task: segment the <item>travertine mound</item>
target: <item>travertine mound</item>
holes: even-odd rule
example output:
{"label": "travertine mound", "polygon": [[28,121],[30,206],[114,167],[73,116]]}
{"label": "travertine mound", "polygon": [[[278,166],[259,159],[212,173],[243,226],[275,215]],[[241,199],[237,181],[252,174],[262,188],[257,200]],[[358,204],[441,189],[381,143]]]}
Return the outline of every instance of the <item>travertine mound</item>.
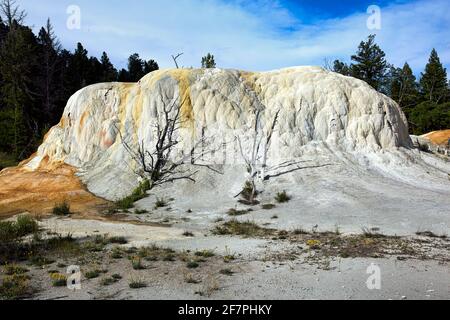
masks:
{"label": "travertine mound", "polygon": [[341,152],[373,153],[411,146],[406,119],[396,103],[373,89],[363,81],[333,73],[318,67],[295,67],[281,70],[259,73],[215,69],[189,70],[184,69],[155,71],[135,84],[111,83],[93,85],[79,91],[70,98],[60,123],[51,130],[35,156],[23,168],[27,170],[36,170],[43,166],[50,168],[54,165],[66,164],[79,169],[78,173],[92,193],[108,199],[116,199],[130,192],[130,188],[138,183],[133,171],[136,167],[120,138],[135,147],[142,142],[151,147],[155,137],[154,125],[166,104],[183,100],[181,128],[178,133],[180,142],[174,156],[188,155],[202,138],[209,143],[208,148],[215,150],[206,161],[221,163],[226,157],[226,163],[240,158],[240,149],[235,145],[238,136],[244,150],[249,150],[252,145],[256,110],[261,110],[263,132],[267,132],[271,127],[275,114],[279,111],[279,118],[269,155],[269,164],[280,163],[284,160],[300,158],[308,150],[318,145]]}
{"label": "travertine mound", "polygon": [[448,130],[444,130],[432,132],[427,134],[423,136],[422,137],[429,140],[433,144],[442,146],[446,147],[450,147],[449,143],[450,141],[450,129]]}

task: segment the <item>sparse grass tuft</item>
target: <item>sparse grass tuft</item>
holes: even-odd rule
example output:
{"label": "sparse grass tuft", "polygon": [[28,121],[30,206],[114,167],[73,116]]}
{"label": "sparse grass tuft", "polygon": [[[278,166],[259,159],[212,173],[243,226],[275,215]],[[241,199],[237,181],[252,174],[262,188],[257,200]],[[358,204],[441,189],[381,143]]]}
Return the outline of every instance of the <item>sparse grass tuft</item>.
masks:
{"label": "sparse grass tuft", "polygon": [[285,191],[276,194],[275,200],[279,203],[285,203],[289,202],[292,198],[288,195],[286,191]]}
{"label": "sparse grass tuft", "polygon": [[147,268],[142,264],[142,260],[141,257],[137,256],[138,257],[133,257],[131,261],[133,269],[136,270],[144,270]]}
{"label": "sparse grass tuft", "polygon": [[131,279],[129,283],[129,287],[132,289],[137,289],[146,288],[147,286],[147,285],[143,280],[137,279]]}
{"label": "sparse grass tuft", "polygon": [[253,211],[252,209],[243,210],[239,210],[232,208],[234,209],[231,209],[226,213],[230,216],[240,216],[245,215]]}
{"label": "sparse grass tuft", "polygon": [[140,184],[132,193],[131,195],[120,200],[115,203],[116,210],[117,209],[122,210],[126,210],[131,209],[134,207],[134,203],[138,201],[147,197],[147,191],[150,190],[150,181],[146,180]]}
{"label": "sparse grass tuft", "polygon": [[415,234],[418,236],[426,237],[430,238],[447,239],[447,235],[438,235],[430,231],[420,231]]}
{"label": "sparse grass tuft", "polygon": [[112,250],[111,254],[111,258],[116,260],[124,258],[123,257],[123,251],[122,249],[118,247],[114,247]]}
{"label": "sparse grass tuft", "polygon": [[198,262],[192,261],[191,261],[187,263],[186,266],[187,268],[191,269],[195,269],[199,267],[200,266]]}
{"label": "sparse grass tuft", "polygon": [[65,201],[63,202],[58,204],[57,203],[53,209],[53,214],[57,216],[67,216],[71,215],[70,206],[67,201]]}
{"label": "sparse grass tuft", "polygon": [[256,223],[248,221],[246,222],[241,222],[237,220],[231,220],[219,226],[216,226],[212,233],[215,235],[238,235],[246,237],[256,237],[268,235],[272,234],[273,230],[263,228],[257,225]]}
{"label": "sparse grass tuft", "polygon": [[14,275],[10,276],[6,276],[3,280],[0,285],[0,299],[9,300],[13,300],[22,299],[27,297],[31,295],[32,290],[29,284],[29,278],[24,275]]}
{"label": "sparse grass tuft", "polygon": [[122,279],[123,277],[119,274],[113,274],[112,277],[114,280],[118,281]]}
{"label": "sparse grass tuft", "polygon": [[15,275],[21,275],[29,272],[29,270],[23,267],[19,266],[15,264],[6,264],[4,268],[4,272],[5,274],[10,276]]}
{"label": "sparse grass tuft", "polygon": [[135,215],[139,215],[148,214],[149,212],[148,210],[142,209],[144,210],[135,209],[134,213]]}
{"label": "sparse grass tuft", "polygon": [[50,274],[50,279],[51,277],[53,287],[63,287],[67,286],[67,276],[63,274],[59,273],[54,273]]}
{"label": "sparse grass tuft", "polygon": [[277,206],[273,204],[264,204],[260,207],[262,207],[262,209],[267,210],[271,210],[275,208]]}
{"label": "sparse grass tuft", "polygon": [[156,202],[155,203],[155,209],[164,208],[168,206],[168,201],[163,198],[157,198]]}
{"label": "sparse grass tuft", "polygon": [[85,277],[88,279],[94,279],[99,277],[102,272],[101,270],[92,270],[90,271],[89,271],[85,273]]}
{"label": "sparse grass tuft", "polygon": [[195,278],[192,274],[188,273],[189,274],[185,274],[184,279],[186,283],[191,284],[197,284],[201,282]]}
{"label": "sparse grass tuft", "polygon": [[219,273],[223,275],[230,276],[234,275],[234,272],[230,269],[229,268],[225,269],[220,270],[220,272]]}
{"label": "sparse grass tuft", "polygon": [[305,235],[310,234],[307,231],[302,228],[298,228],[294,230],[293,233],[295,235]]}
{"label": "sparse grass tuft", "polygon": [[215,256],[214,252],[211,250],[201,250],[203,251],[199,251],[195,252],[195,256],[199,257],[210,258]]}
{"label": "sparse grass tuft", "polygon": [[109,238],[109,243],[114,244],[127,244],[128,242],[126,238],[124,237],[113,237]]}
{"label": "sparse grass tuft", "polygon": [[374,231],[367,228],[362,228],[363,236],[366,238],[386,238],[386,236],[377,232]]}

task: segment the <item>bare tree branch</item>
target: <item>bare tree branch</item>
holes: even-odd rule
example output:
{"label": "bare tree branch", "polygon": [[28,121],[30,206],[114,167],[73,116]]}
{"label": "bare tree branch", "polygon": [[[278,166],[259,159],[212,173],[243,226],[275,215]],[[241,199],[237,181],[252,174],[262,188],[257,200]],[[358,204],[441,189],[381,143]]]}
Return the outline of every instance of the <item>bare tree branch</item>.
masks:
{"label": "bare tree branch", "polygon": [[176,56],[172,55],[172,58],[175,64],[177,69],[179,69],[179,66],[177,61],[179,57],[180,57],[185,53],[180,53],[176,55],[174,55]]}

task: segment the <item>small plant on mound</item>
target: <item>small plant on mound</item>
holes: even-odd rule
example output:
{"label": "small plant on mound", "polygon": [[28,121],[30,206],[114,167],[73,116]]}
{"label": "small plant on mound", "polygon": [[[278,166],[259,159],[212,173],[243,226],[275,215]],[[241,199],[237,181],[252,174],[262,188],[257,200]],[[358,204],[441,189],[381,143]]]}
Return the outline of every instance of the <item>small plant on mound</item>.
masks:
{"label": "small plant on mound", "polygon": [[129,287],[132,289],[137,289],[146,288],[147,286],[147,285],[144,281],[140,279],[136,279],[132,278],[129,283]]}
{"label": "small plant on mound", "polygon": [[145,180],[133,191],[131,195],[124,198],[120,200],[115,203],[115,207],[120,210],[126,210],[130,209],[134,207],[134,203],[138,201],[147,197],[147,191],[151,188],[149,180]]}
{"label": "small plant on mound", "polygon": [[257,225],[256,223],[248,221],[246,222],[241,222],[237,220],[231,220],[217,227],[212,231],[214,235],[238,235],[246,237],[261,237],[273,234],[273,230],[263,228]]}
{"label": "small plant on mound", "polygon": [[199,251],[195,252],[195,256],[199,257],[210,258],[215,256],[214,252],[211,250],[201,250],[203,251]]}
{"label": "small plant on mound", "polygon": [[194,233],[193,233],[189,231],[185,231],[182,235],[186,237],[194,237],[195,236]]}
{"label": "small plant on mound", "polygon": [[188,262],[186,266],[187,266],[187,268],[191,269],[195,269],[199,267],[200,266],[199,263],[198,263],[194,261],[190,261],[192,262]]}
{"label": "small plant on mound", "polygon": [[225,269],[220,270],[219,274],[220,272],[220,274],[228,276],[231,276],[235,273],[230,269],[229,268]]}
{"label": "small plant on mound", "polygon": [[252,209],[244,210],[231,209],[226,213],[230,216],[238,216],[245,215],[253,211]]}
{"label": "small plant on mound", "polygon": [[144,270],[146,269],[144,265],[142,263],[142,259],[140,257],[136,256],[137,257],[133,257],[131,261],[132,262],[132,266],[134,270]]}
{"label": "small plant on mound", "polygon": [[28,297],[32,294],[32,290],[29,284],[29,278],[24,275],[13,275],[11,276],[6,276],[2,281],[0,285],[0,299],[9,300],[15,300]]}
{"label": "small plant on mound", "polygon": [[94,279],[99,277],[102,272],[103,271],[97,270],[92,270],[87,272],[86,271],[85,277],[88,279]]}
{"label": "small plant on mound", "polygon": [[29,216],[25,215],[23,216],[19,216],[15,222],[10,221],[0,222],[0,248],[5,245],[5,250],[9,248],[10,249],[12,244],[16,244],[23,238],[39,231],[39,227],[35,219]]}
{"label": "small plant on mound", "polygon": [[4,272],[5,274],[10,276],[15,275],[20,275],[29,272],[29,270],[23,267],[13,264],[6,264],[4,268]]}
{"label": "small plant on mound", "polygon": [[58,204],[57,203],[53,209],[53,214],[57,216],[66,216],[71,215],[70,206],[67,201],[65,201],[63,202]]}
{"label": "small plant on mound", "polygon": [[119,236],[115,236],[117,237],[113,237],[109,238],[109,243],[114,244],[119,244],[123,245],[128,243],[128,241],[125,237]]}
{"label": "small plant on mound", "polygon": [[240,195],[242,199],[239,202],[246,205],[256,205],[260,202],[256,200],[256,196],[257,197],[259,193],[256,189],[256,186],[254,182],[250,181],[246,181],[242,191],[241,191]]}
{"label": "small plant on mound", "polygon": [[156,202],[155,203],[154,209],[155,207],[155,209],[164,208],[168,206],[168,201],[166,199],[162,198],[157,198]]}
{"label": "small plant on mound", "polygon": [[52,273],[50,276],[50,277],[52,281],[52,285],[55,287],[63,287],[67,285],[67,276],[63,274],[57,273]]}
{"label": "small plant on mound", "polygon": [[285,191],[276,194],[275,200],[279,203],[285,203],[289,202],[292,198],[288,195],[286,191]]}

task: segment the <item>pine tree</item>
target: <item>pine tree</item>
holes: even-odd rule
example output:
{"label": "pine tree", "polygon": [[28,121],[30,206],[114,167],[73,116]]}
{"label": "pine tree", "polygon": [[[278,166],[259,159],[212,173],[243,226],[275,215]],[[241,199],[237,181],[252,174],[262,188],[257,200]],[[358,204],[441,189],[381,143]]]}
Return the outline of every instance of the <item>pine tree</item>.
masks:
{"label": "pine tree", "polygon": [[136,82],[140,80],[145,74],[144,69],[144,63],[142,59],[140,59],[139,54],[135,53],[129,57],[128,64],[129,81],[134,82]]}
{"label": "pine tree", "polygon": [[103,52],[101,59],[102,71],[102,77],[101,81],[104,82],[110,82],[117,81],[118,73],[117,71],[111,62],[106,52]]}
{"label": "pine tree", "polygon": [[74,53],[71,57],[71,60],[69,64],[68,76],[69,76],[68,82],[70,83],[71,91],[75,92],[81,88],[85,87],[88,83],[88,73],[90,66],[88,55],[88,51],[85,49],[81,43],[78,43],[76,49]]}
{"label": "pine tree", "polygon": [[95,57],[90,57],[88,61],[89,61],[86,74],[86,85],[89,85],[97,83],[103,82],[103,67],[101,62]]}
{"label": "pine tree", "polygon": [[159,70],[159,66],[157,62],[154,60],[150,60],[147,62],[145,62],[144,71],[145,74],[147,74],[154,71]]}
{"label": "pine tree", "polygon": [[119,72],[118,75],[118,81],[121,82],[131,82],[129,72],[127,70],[122,68]]}
{"label": "pine tree", "polygon": [[388,69],[388,65],[385,58],[385,54],[375,42],[375,35],[370,35],[367,40],[360,43],[357,54],[352,56],[351,58],[355,63],[351,65],[351,72],[352,76],[365,81],[375,89],[380,91],[384,89],[386,78],[386,74]]}
{"label": "pine tree", "polygon": [[26,15],[25,11],[21,10],[18,5],[17,5],[15,0],[2,0],[0,3],[0,16],[4,16],[3,17],[7,25],[11,28],[22,25],[23,22],[26,17]]}
{"label": "pine tree", "polygon": [[202,59],[202,63],[201,61],[202,67],[203,68],[216,68],[216,64],[215,60],[214,55],[213,55],[209,53],[204,57]]}
{"label": "pine tree", "polygon": [[435,49],[433,49],[430,56],[428,64],[426,66],[425,71],[422,75],[420,82],[422,93],[425,99],[430,102],[441,103],[447,101],[449,94],[448,87],[447,74],[446,70],[443,66]]}
{"label": "pine tree", "polygon": [[49,19],[47,21],[46,27],[41,28],[38,37],[38,42],[40,49],[39,59],[40,61],[40,69],[38,85],[42,103],[42,109],[45,115],[45,119],[43,119],[47,126],[50,126],[53,119],[54,112],[57,108],[57,102],[58,96],[62,94],[62,86],[57,74],[60,70],[60,62],[59,54],[61,50],[61,46],[55,35]]}
{"label": "pine tree", "polygon": [[415,105],[419,102],[419,94],[418,85],[415,77],[408,63],[405,63],[403,68],[392,68],[390,78],[390,97],[394,100],[399,104],[402,109],[407,110]]}
{"label": "pine tree", "polygon": [[3,81],[1,92],[5,106],[8,110],[11,117],[10,119],[12,126],[11,140],[8,141],[9,149],[18,158],[23,158],[30,152],[29,148],[32,147],[36,139],[39,135],[39,124],[37,120],[40,116],[39,109],[36,105],[36,101],[38,96],[36,86],[35,75],[39,73],[37,61],[39,51],[36,38],[29,28],[21,26],[14,22],[0,50],[0,74],[2,75]]}
{"label": "pine tree", "polygon": [[343,62],[342,62],[339,60],[335,60],[333,64],[333,69],[332,67],[333,72],[339,73],[346,76],[350,76],[351,75],[350,68],[348,65]]}

